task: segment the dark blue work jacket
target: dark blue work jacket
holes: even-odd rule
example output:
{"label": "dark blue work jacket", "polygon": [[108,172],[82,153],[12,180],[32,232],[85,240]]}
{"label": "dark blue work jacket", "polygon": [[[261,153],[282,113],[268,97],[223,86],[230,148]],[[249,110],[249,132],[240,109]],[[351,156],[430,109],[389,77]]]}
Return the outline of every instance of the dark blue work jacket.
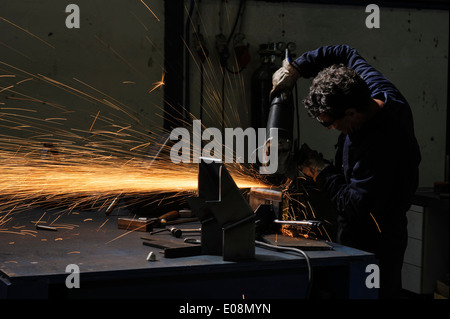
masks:
{"label": "dark blue work jacket", "polygon": [[317,182],[322,189],[326,191],[339,214],[338,219],[339,224],[338,241],[345,245],[382,255],[399,254],[403,255],[407,242],[407,225],[406,214],[418,185],[418,168],[421,158],[419,147],[415,137],[412,113],[409,104],[396,87],[378,71],[370,65],[351,47],[345,45],[327,46],[305,53],[294,61],[299,65],[303,77],[313,77],[321,70],[334,64],[343,64],[355,70],[367,82],[373,98],[384,101],[384,107],[358,131],[348,135],[340,134],[334,166],[329,166],[318,175]]}

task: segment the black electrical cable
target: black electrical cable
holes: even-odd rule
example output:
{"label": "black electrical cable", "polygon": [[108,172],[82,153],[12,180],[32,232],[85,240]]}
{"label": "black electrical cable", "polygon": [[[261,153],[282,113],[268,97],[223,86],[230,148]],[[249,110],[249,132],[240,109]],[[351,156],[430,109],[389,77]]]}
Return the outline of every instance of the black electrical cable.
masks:
{"label": "black electrical cable", "polygon": [[243,7],[245,0],[241,0],[239,6],[238,13],[237,13],[235,21],[231,32],[228,38],[227,43],[228,44],[229,44],[235,31],[237,24],[241,15],[241,11]]}
{"label": "black electrical cable", "polygon": [[[236,28],[237,24],[242,13],[241,12],[244,5],[245,0],[241,0],[239,6],[232,30],[227,40],[227,46],[228,46],[232,38]],[[222,73],[222,125],[222,134],[224,134],[224,130],[225,102],[224,93],[225,95],[225,76],[223,71]],[[226,64],[226,62],[224,67],[223,65],[223,70],[221,71],[225,70],[231,73],[236,74],[242,72],[244,68],[241,69],[237,71],[230,70]],[[222,31],[222,23],[220,23],[220,28]],[[220,13],[220,18],[222,15],[220,11]]]}
{"label": "black electrical cable", "polygon": [[261,246],[267,248],[269,248],[282,251],[290,251],[295,252],[300,254],[305,258],[308,268],[308,285],[306,294],[307,298],[309,298],[311,294],[312,285],[313,279],[312,268],[310,259],[308,255],[302,250],[297,248],[282,246],[274,245],[259,241],[255,241],[256,246]]}
{"label": "black electrical cable", "polygon": [[[200,58],[201,61],[200,66],[200,105],[199,116],[201,122],[203,120],[204,96],[203,98],[204,90],[204,61]],[[199,39],[200,37],[200,24],[198,24],[197,28],[197,32]],[[205,49],[203,48],[201,43],[200,42],[201,49],[205,54]],[[206,61],[206,53],[204,57]]]}
{"label": "black electrical cable", "polygon": [[190,33],[190,19],[191,19],[194,6],[194,0],[191,0],[188,16],[186,21],[185,32],[185,36],[186,46],[189,46],[188,47],[185,51],[185,93],[184,112],[185,110],[184,119],[184,120],[186,124],[190,113],[190,78],[189,80],[190,72],[190,68],[189,59],[190,61],[189,51]]}
{"label": "black electrical cable", "polygon": [[225,106],[225,96],[224,98],[225,92],[225,76],[223,73],[222,78],[222,93],[221,91],[222,97],[222,108],[221,113],[222,119],[222,135],[223,137],[225,133],[224,129]]}
{"label": "black electrical cable", "polygon": [[[235,32],[238,22],[240,18],[243,13],[244,3],[245,5],[245,0],[241,0],[239,6],[237,14],[230,34],[227,40],[227,46],[228,46]],[[244,70],[246,68],[242,68],[236,71],[232,70],[226,65],[224,66],[225,70],[233,74],[238,74]]]}
{"label": "black electrical cable", "polygon": [[204,109],[203,100],[204,82],[204,66],[202,62],[201,65],[200,82],[200,113],[199,117],[201,122],[203,119],[203,107]]}
{"label": "black electrical cable", "polygon": [[296,111],[297,129],[297,139],[296,152],[299,148],[300,144],[300,129],[299,112],[298,93],[298,86],[296,82],[295,85],[295,105]]}

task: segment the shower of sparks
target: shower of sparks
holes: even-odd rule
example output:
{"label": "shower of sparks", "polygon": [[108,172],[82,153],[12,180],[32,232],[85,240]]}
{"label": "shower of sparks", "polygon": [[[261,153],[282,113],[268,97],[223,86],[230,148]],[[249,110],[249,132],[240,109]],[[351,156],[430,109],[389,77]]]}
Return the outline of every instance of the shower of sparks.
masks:
{"label": "shower of sparks", "polygon": [[[74,211],[84,207],[104,209],[118,196],[144,197],[150,194],[167,193],[175,193],[191,196],[196,192],[198,184],[198,166],[194,164],[173,164],[167,156],[163,158],[149,158],[148,151],[150,147],[163,150],[167,154],[168,146],[158,144],[150,135],[129,122],[141,122],[127,106],[90,85],[76,78],[74,80],[95,93],[91,93],[40,74],[35,75],[1,61],[0,64],[17,72],[17,76],[4,76],[3,80],[20,78],[14,84],[5,86],[2,90],[4,95],[8,89],[12,94],[6,97],[11,100],[38,102],[41,109],[30,107],[0,107],[0,126],[30,136],[21,138],[13,135],[0,134],[0,232],[34,236],[36,232],[9,228],[7,224],[12,221],[14,215],[37,206],[51,204],[53,208],[63,211]],[[41,81],[96,105],[100,104],[119,114],[116,118],[109,113],[105,114],[99,110],[89,115],[91,119],[86,130],[71,127],[67,128],[61,123],[68,122],[68,117],[78,112],[71,111],[68,107],[26,95],[17,90],[11,90],[31,80]],[[226,165],[239,188],[247,188],[265,184],[247,168],[236,164]],[[41,118],[43,104],[51,116]],[[164,83],[164,72],[162,78],[160,85]]]}
{"label": "shower of sparks", "polygon": [[[104,210],[116,197],[125,195],[134,198],[136,203],[152,194],[163,194],[170,193],[165,200],[181,195],[185,197],[196,196],[198,184],[198,168],[195,164],[175,165],[169,161],[154,161],[150,167],[140,159],[129,160],[116,158],[101,158],[65,157],[60,152],[54,160],[34,158],[28,153],[17,154],[3,151],[0,154],[0,233],[11,233],[35,236],[35,232],[27,230],[15,230],[8,227],[8,223],[12,221],[15,215],[32,208],[47,205],[62,212],[70,212],[88,207],[91,209]],[[230,172],[239,188],[261,187],[263,183],[250,175],[230,167]],[[73,229],[66,225],[55,223],[59,216],[48,225],[61,229]],[[40,223],[41,217],[35,224]]]}
{"label": "shower of sparks", "polygon": [[[80,163],[70,163],[66,164],[63,162],[47,164],[40,160],[30,160],[14,158],[14,156],[8,156],[6,160],[1,162],[0,186],[3,197],[12,197],[8,205],[19,204],[23,200],[35,198],[52,199],[60,199],[66,196],[76,196],[91,195],[105,197],[112,196],[123,193],[128,194],[138,194],[155,193],[171,191],[182,192],[196,191],[197,187],[198,172],[196,166],[175,165],[168,163],[149,169],[136,160],[122,163],[118,160],[111,162],[105,161],[98,163],[80,159]],[[254,180],[237,175],[235,179],[239,187],[245,188],[262,185]],[[14,163],[9,163],[12,158],[16,159]]]}
{"label": "shower of sparks", "polygon": [[[0,233],[11,233],[29,236],[36,236],[37,231],[9,225],[19,213],[43,205],[73,213],[84,206],[100,210],[108,207],[121,196],[131,196],[135,198],[143,198],[150,194],[168,194],[169,200],[173,193],[185,196],[195,196],[198,184],[198,164],[173,164],[168,157],[148,158],[149,148],[162,148],[164,154],[168,151],[167,146],[157,144],[156,135],[170,133],[154,131],[149,134],[139,126],[145,121],[136,115],[135,110],[101,91],[88,81],[72,77],[77,86],[49,76],[32,73],[0,60],[0,92],[7,104],[0,102],[0,128],[11,131],[12,135],[0,131]],[[230,74],[218,68],[217,57],[209,56],[201,62],[185,41],[185,47],[198,71],[203,72],[206,85],[202,94],[205,106],[203,110],[204,119],[218,127],[221,120],[227,127],[237,123],[244,123],[238,114],[246,93],[243,75],[239,73]],[[95,110],[90,109],[87,115],[41,96],[31,96],[31,92],[20,88],[31,83],[39,83],[72,95],[84,103],[95,106]],[[251,167],[235,164],[225,164],[239,188],[264,187],[268,186]],[[290,220],[315,214],[309,202],[297,199],[295,195],[286,190],[286,197],[300,206],[300,214],[288,206],[285,212]],[[125,57],[99,36],[95,35],[96,40],[129,68],[135,74],[143,76]],[[65,127],[72,116],[85,116],[87,128]],[[13,26],[54,49],[52,45],[25,29],[0,16],[0,20]],[[145,89],[144,93],[151,93],[165,85],[165,71],[163,65],[161,79],[153,83],[151,89]],[[47,225],[62,229],[74,229],[80,225],[56,223],[59,216]],[[163,58],[161,50],[146,34],[145,38],[152,46],[153,50]],[[161,21],[144,1],[139,0],[158,21]],[[204,17],[198,15],[199,23],[206,30]],[[25,57],[29,57],[1,42],[4,46]],[[132,14],[145,29],[149,30],[136,15]],[[175,109],[181,119],[185,110]],[[126,80],[121,84],[136,84],[136,81]],[[219,89],[223,87],[228,91],[224,96]],[[189,16],[193,30],[197,28]],[[43,214],[35,223],[42,223]],[[222,115],[222,109],[226,104],[226,112]],[[44,107],[46,114],[39,117]],[[191,123],[182,122],[188,127]]]}
{"label": "shower of sparks", "polygon": [[[123,195],[145,198],[148,194],[173,193],[191,196],[196,192],[198,184],[198,164],[173,164],[168,156],[149,157],[147,153],[150,147],[158,149],[166,155],[170,147],[158,143],[129,124],[120,124],[99,111],[94,115],[89,115],[92,119],[85,131],[72,128],[54,128],[68,119],[61,117],[39,118],[39,112],[31,108],[17,108],[1,107],[0,112],[0,125],[17,131],[32,132],[30,139],[0,134],[0,232],[10,232],[31,235],[35,234],[24,231],[12,230],[6,227],[15,214],[43,204],[65,211],[73,211],[84,207],[104,209],[116,198]],[[261,187],[265,184],[249,169],[237,164],[226,165],[239,188]],[[57,81],[59,88],[99,102],[105,100]],[[115,104],[106,104],[115,110],[128,114],[121,105],[109,97]],[[61,113],[70,113],[65,107],[57,106]],[[51,103],[45,103],[52,108]]]}

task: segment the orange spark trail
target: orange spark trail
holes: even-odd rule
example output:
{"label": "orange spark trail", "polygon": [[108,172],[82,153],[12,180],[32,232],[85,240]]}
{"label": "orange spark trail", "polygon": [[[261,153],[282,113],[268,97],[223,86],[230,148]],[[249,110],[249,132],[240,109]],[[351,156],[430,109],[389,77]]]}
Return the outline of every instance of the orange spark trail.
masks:
{"label": "orange spark trail", "polygon": [[165,85],[164,78],[165,80],[165,72],[163,71],[161,80],[154,83],[153,82],[154,87],[153,88],[149,90],[149,93],[153,92],[156,89],[160,87]]}
{"label": "orange spark trail", "polygon": [[[142,194],[155,192],[176,191],[196,191],[198,174],[196,167],[187,167],[183,165],[170,165],[163,167],[149,169],[129,164],[121,167],[110,163],[100,164],[88,163],[64,165],[55,165],[38,166],[30,165],[22,166],[4,163],[1,168],[0,185],[3,194],[21,194],[25,198],[35,194],[46,195],[83,194],[112,194],[125,193],[132,194],[137,193]],[[238,186],[245,188],[256,186],[261,186],[261,183],[251,179],[238,176],[236,180]]]}
{"label": "orange spark trail", "polygon": [[33,37],[39,40],[52,48],[56,48],[54,46],[37,36],[35,35],[29,31],[21,27],[6,19],[2,17],[0,17],[0,19],[23,31]]}
{"label": "orange spark trail", "polygon": [[152,14],[157,20],[159,23],[160,21],[160,20],[156,15],[143,0],[141,0],[141,2]]}
{"label": "orange spark trail", "polygon": [[91,132],[94,125],[97,119],[99,114],[100,114],[100,111],[98,111],[93,121],[89,130],[89,132]]}

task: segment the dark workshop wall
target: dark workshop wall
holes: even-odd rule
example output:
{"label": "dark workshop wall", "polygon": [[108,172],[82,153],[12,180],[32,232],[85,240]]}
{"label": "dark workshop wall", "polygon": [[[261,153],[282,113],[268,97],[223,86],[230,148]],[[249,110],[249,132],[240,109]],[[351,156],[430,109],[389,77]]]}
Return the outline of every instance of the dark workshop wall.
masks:
{"label": "dark workshop wall", "polygon": [[[108,123],[113,123],[123,127],[130,125],[135,129],[144,132],[162,124],[162,110],[163,86],[151,91],[162,78],[164,66],[164,1],[128,1],[118,0],[104,1],[98,0],[54,1],[50,0],[30,1],[1,0],[0,6],[0,74],[14,77],[0,77],[0,107],[23,116],[37,117],[44,121],[49,134],[54,129],[63,128],[85,137],[95,117],[100,111],[95,128],[100,129]],[[80,10],[80,28],[70,28],[66,27],[66,6],[72,3],[77,4]],[[33,134],[24,128],[13,129],[5,127],[14,123],[1,123],[0,133],[28,137]],[[47,120],[57,117],[61,120]]]}

